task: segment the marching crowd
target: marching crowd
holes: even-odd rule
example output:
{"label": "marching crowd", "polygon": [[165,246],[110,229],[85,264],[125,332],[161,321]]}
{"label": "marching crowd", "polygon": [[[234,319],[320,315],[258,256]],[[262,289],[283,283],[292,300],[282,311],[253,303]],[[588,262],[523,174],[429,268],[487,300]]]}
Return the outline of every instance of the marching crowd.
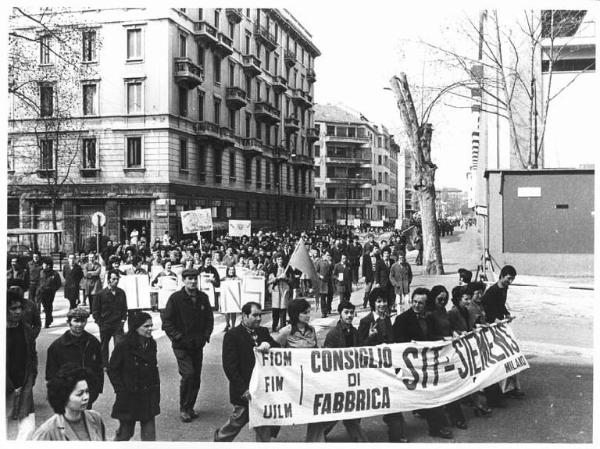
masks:
{"label": "marching crowd", "polygon": [[[214,266],[227,265],[226,278],[236,278],[236,269],[264,275],[272,317],[272,329],[260,326],[263,314],[261,304],[247,301],[241,309],[241,322],[236,326],[237,314],[229,313],[222,349],[222,366],[229,382],[230,401],[234,408],[229,420],[214,433],[214,441],[232,441],[248,421],[249,384],[254,364],[254,350],[267,352],[273,347],[347,347],[446,339],[511,316],[505,306],[507,289],[517,274],[512,266],[503,267],[498,282],[487,289],[484,283],[471,282],[471,271],[460,269],[460,283],[449,293],[444,286],[411,289],[412,269],[406,258],[406,248],[418,248],[419,232],[412,239],[397,231],[386,241],[377,242],[371,233],[364,244],[344,227],[328,227],[300,233],[259,232],[251,237],[189,240],[174,243],[167,233],[151,245],[143,239],[114,245],[110,241],[98,253],[70,254],[60,276],[53,268],[53,260],[36,253],[24,269],[13,259],[7,274],[7,344],[6,348],[7,398],[7,427],[18,427],[17,439],[52,440],[130,440],[139,421],[142,441],[156,441],[155,419],[160,413],[160,381],[156,343],[152,337],[153,321],[150,313],[128,309],[124,290],[118,287],[121,276],[147,274],[153,286],[180,279],[184,286],[171,295],[161,313],[162,328],[170,341],[180,376],[179,405],[181,422],[189,423],[199,416],[194,408],[200,389],[204,346],[210,343],[214,328],[214,309],[219,307],[217,295],[214,307],[198,285],[198,273],[210,273],[215,288],[223,281]],[[522,398],[517,376],[511,377],[509,386],[496,384],[449,405],[412,412],[427,420],[430,436],[452,439],[449,425],[466,430],[465,406],[479,416],[489,416],[493,408],[506,406],[506,397]],[[48,346],[45,373],[48,401],[55,414],[35,430],[33,388],[38,374],[36,341],[42,326],[40,310],[44,310],[44,327],[51,327],[54,296],[62,285],[70,307],[67,316],[68,330]],[[105,390],[105,373],[115,393],[111,417],[120,422],[115,436],[107,436],[103,417],[92,409],[95,401]],[[337,294],[339,321],[320,343],[310,321],[310,309],[316,306],[324,317],[332,313],[332,301]],[[288,263],[298,242],[305,244],[318,277],[312,280],[300,270],[288,269]],[[383,415],[391,442],[408,442],[402,412]],[[306,441],[324,441],[336,422],[307,424]],[[359,418],[342,422],[354,441],[368,441]],[[278,427],[256,427],[256,441],[267,441],[278,435]],[[353,305],[349,298],[354,286],[364,278],[363,304]],[[353,321],[359,306],[372,311],[354,328]],[[99,327],[100,340],[84,329],[91,317]],[[110,340],[114,340],[114,350],[109,353]],[[446,305],[451,299],[453,306],[449,311]]]}

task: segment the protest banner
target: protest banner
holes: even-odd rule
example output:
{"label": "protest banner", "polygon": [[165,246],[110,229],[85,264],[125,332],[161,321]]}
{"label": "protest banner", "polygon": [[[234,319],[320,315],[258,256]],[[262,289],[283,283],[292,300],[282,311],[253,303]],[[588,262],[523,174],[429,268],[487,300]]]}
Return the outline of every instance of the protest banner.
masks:
{"label": "protest banner", "polygon": [[397,230],[401,230],[402,228],[403,223],[403,219],[399,218],[396,218],[395,220],[395,224],[394,228]]}
{"label": "protest banner", "polygon": [[151,308],[150,295],[150,286],[148,276],[144,274],[145,275],[131,275],[121,276],[119,282],[118,287],[125,291],[128,309],[147,309]]}
{"label": "protest banner", "polygon": [[382,220],[371,220],[370,222],[370,226],[373,227],[383,227],[384,225],[384,221]]}
{"label": "protest banner", "polygon": [[368,347],[310,349],[272,349],[266,354],[256,352],[256,363],[249,386],[252,399],[249,404],[250,426],[288,425],[359,418],[434,407],[452,402],[526,369],[530,366],[522,353],[511,329],[505,321],[467,333],[451,341],[401,343]]}
{"label": "protest banner", "polygon": [[264,308],[265,302],[265,277],[260,275],[256,275],[246,274],[242,279],[242,302],[245,303],[252,301],[259,303],[261,306],[261,308]]}
{"label": "protest banner", "polygon": [[251,236],[251,220],[229,220],[229,236],[234,237]]}
{"label": "protest banner", "polygon": [[211,307],[215,308],[215,289],[212,280],[214,279],[214,275],[211,273],[200,273],[198,279],[199,277],[199,289],[205,293],[208,296]]}
{"label": "protest banner", "polygon": [[213,226],[211,210],[209,207],[205,209],[198,209],[185,211],[181,211],[182,230],[184,234],[199,232],[213,231]]}
{"label": "protest banner", "polygon": [[241,313],[242,301],[242,291],[241,286],[242,282],[241,279],[227,279],[221,281],[220,288],[219,312],[224,313]]}

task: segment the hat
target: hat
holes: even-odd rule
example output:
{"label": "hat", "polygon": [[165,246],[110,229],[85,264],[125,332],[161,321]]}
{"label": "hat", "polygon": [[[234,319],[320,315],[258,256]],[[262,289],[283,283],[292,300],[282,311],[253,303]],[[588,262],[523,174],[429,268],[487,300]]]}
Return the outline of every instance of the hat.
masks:
{"label": "hat", "polygon": [[197,277],[199,274],[198,270],[191,268],[193,269],[186,269],[182,271],[182,278],[184,279],[187,277]]}
{"label": "hat", "polygon": [[128,326],[130,331],[135,331],[144,324],[147,320],[152,319],[152,316],[146,312],[139,311],[130,315],[128,322]]}
{"label": "hat", "polygon": [[67,318],[70,319],[78,319],[76,320],[87,319],[90,315],[90,314],[88,310],[82,307],[78,307],[71,309],[67,314]]}

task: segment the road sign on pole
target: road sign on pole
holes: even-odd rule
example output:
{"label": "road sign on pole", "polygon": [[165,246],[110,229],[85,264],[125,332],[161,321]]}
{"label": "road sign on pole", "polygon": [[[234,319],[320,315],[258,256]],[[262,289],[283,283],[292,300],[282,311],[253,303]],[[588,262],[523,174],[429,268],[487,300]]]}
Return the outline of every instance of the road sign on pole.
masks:
{"label": "road sign on pole", "polygon": [[91,217],[92,224],[97,227],[104,226],[106,223],[106,216],[101,212],[99,211],[92,214]]}

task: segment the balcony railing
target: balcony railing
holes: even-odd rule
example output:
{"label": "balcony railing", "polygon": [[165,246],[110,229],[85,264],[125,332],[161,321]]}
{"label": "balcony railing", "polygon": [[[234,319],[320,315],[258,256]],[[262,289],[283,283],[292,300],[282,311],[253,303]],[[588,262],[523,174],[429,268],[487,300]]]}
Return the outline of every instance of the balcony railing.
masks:
{"label": "balcony railing", "polygon": [[263,44],[268,51],[272,51],[276,49],[277,45],[277,41],[275,36],[270,33],[267,28],[266,28],[257,24],[256,23],[254,31],[257,40],[258,40]]}
{"label": "balcony railing", "polygon": [[218,42],[216,45],[215,51],[221,58],[225,58],[233,53],[233,42],[231,38],[220,31],[218,34]]}
{"label": "balcony railing", "polygon": [[241,8],[226,8],[226,14],[229,21],[237,24],[241,22],[243,17]]}
{"label": "balcony railing", "polygon": [[217,29],[206,21],[200,21],[194,23],[194,27],[195,39],[200,42],[204,43],[210,46],[215,46],[219,42],[218,33]]}
{"label": "balcony railing", "polygon": [[203,68],[193,63],[190,58],[176,58],[174,63],[175,67],[175,82],[180,86],[192,89],[201,84],[204,80]]}
{"label": "balcony railing", "polygon": [[284,122],[285,126],[285,132],[289,134],[294,133],[299,131],[300,127],[299,119],[295,117],[286,117]]}
{"label": "balcony railing", "polygon": [[280,111],[276,108],[268,103],[264,102],[257,102],[254,109],[255,117],[259,120],[274,124],[280,121]]}
{"label": "balcony railing", "polygon": [[370,142],[370,137],[366,136],[343,136],[327,134],[325,137],[325,141],[338,142],[352,143],[363,144]]}
{"label": "balcony railing", "polygon": [[245,91],[238,87],[228,87],[226,90],[226,103],[229,108],[235,109],[239,109],[247,105],[247,99]]}
{"label": "balcony railing", "polygon": [[284,60],[285,64],[288,68],[294,66],[296,63],[296,54],[293,50],[286,49],[284,55]]}
{"label": "balcony railing", "polygon": [[248,75],[253,76],[258,76],[261,72],[261,61],[255,56],[251,54],[243,55],[242,61],[242,65],[244,72]]}
{"label": "balcony railing", "polygon": [[312,107],[312,101],[308,99],[308,94],[303,91],[302,89],[297,88],[292,90],[292,100],[295,104],[300,106],[304,108],[308,108]]}
{"label": "balcony railing", "polygon": [[258,139],[251,137],[253,138],[241,138],[241,144],[244,152],[252,156],[263,153],[263,147],[261,143]]}
{"label": "balcony railing", "polygon": [[309,83],[314,83],[316,80],[316,74],[314,69],[312,68],[308,68],[306,74],[306,78]]}
{"label": "balcony railing", "polygon": [[272,87],[275,92],[279,94],[284,93],[287,89],[287,80],[282,76],[276,76],[273,78],[273,82]]}

